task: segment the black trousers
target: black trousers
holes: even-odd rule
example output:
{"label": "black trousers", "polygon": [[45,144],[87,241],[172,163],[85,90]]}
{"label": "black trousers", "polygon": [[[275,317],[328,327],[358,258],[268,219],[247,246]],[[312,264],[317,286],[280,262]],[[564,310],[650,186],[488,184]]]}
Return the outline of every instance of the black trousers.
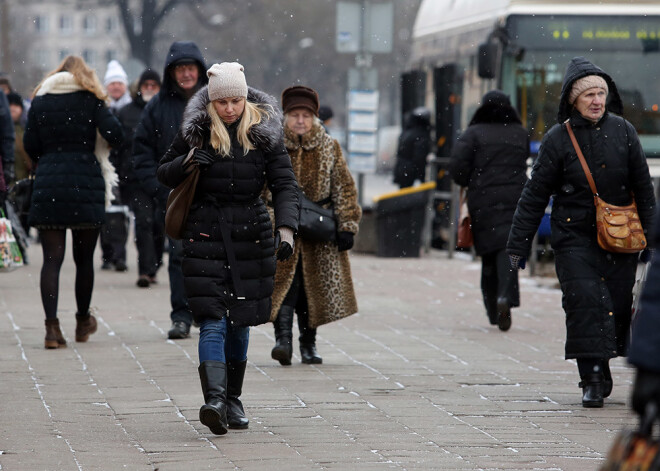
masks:
{"label": "black trousers", "polygon": [[482,261],[481,288],[484,302],[489,319],[493,322],[497,322],[497,297],[506,297],[509,301],[510,307],[516,307],[520,305],[518,278],[518,273],[511,268],[510,260],[504,249],[481,255]]}
{"label": "black trousers", "polygon": [[148,195],[140,189],[136,189],[133,193],[130,203],[131,209],[135,216],[135,230],[136,244],[138,255],[138,271],[139,275],[143,275],[154,276],[162,264],[163,255],[165,244],[164,219],[165,209],[164,204],[159,200]]}
{"label": "black trousers", "polygon": [[308,304],[303,279],[302,260],[300,259],[296,268],[296,271],[291,286],[281,305],[293,308],[297,315],[299,331],[300,335],[299,340],[300,344],[307,345],[315,344],[316,334],[316,329],[310,328],[308,324],[309,319]]}

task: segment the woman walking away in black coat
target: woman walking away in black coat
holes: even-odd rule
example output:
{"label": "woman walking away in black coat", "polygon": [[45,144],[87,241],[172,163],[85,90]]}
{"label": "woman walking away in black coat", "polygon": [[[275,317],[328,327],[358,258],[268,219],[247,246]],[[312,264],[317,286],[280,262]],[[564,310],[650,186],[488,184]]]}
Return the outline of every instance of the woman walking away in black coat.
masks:
{"label": "woman walking away in black coat", "polygon": [[[199,371],[205,403],[200,410],[200,421],[216,435],[226,434],[228,428],[248,428],[248,423],[240,399],[247,360],[249,326],[268,322],[270,314],[276,259],[287,259],[293,252],[293,236],[298,224],[298,187],[284,143],[281,112],[273,98],[247,86],[242,66],[237,63],[213,64],[207,72],[209,84],[194,95],[187,105],[180,131],[160,163],[157,176],[164,185],[174,189],[196,165],[200,170],[199,180],[183,234],[183,265],[184,285],[194,319],[200,324],[199,355]],[[273,193],[277,232],[275,238],[267,208],[260,196],[265,183]]]}
{"label": "woman walking away in black coat", "polygon": [[67,228],[72,230],[74,259],[76,266],[75,293],[77,308],[76,342],[85,342],[97,329],[96,319],[89,311],[94,281],[93,256],[100,228],[105,221],[105,208],[112,196],[112,186],[116,185],[117,177],[108,159],[109,151],[108,144],[113,147],[121,145],[123,138],[123,132],[120,124],[105,105],[106,97],[96,73],[79,56],[69,56],[35,88],[24,137],[24,148],[37,167],[28,224],[38,229],[43,253],[43,264],[40,277],[41,297],[46,316],[45,348],[66,347],[66,342],[60,330],[57,312],[60,268],[64,260]]}
{"label": "woman walking away in black coat", "polygon": [[508,96],[500,91],[494,90],[485,94],[468,127],[459,138],[453,149],[449,168],[452,179],[459,185],[467,188],[469,212],[471,216],[475,250],[482,259],[481,288],[485,306],[490,323],[505,331],[511,327],[510,307],[519,306],[518,278],[517,271],[512,270],[505,249],[510,227],[519,197],[526,181],[526,162],[529,155],[529,139],[516,110],[511,106]]}
{"label": "woman walking away in black coat", "polygon": [[566,121],[570,123],[602,199],[613,205],[624,206],[635,200],[644,231],[650,227],[655,207],[655,200],[647,163],[636,132],[632,125],[621,116],[623,109],[622,102],[614,82],[608,74],[582,57],[575,57],[568,65],[564,79],[559,106],[558,121],[544,136],[530,180],[525,186],[516,211],[506,250],[515,268],[519,268],[521,259],[528,255],[533,238],[552,194],[554,198],[551,219],[551,244],[554,250],[556,270],[563,294],[562,303],[566,316],[565,359],[577,359],[583,394],[582,403],[583,407],[603,407],[603,398],[610,395],[613,383],[609,367],[609,358],[626,355],[631,318],[632,291],[639,255],[614,253],[601,249],[597,243],[596,213],[593,195],[566,128]]}

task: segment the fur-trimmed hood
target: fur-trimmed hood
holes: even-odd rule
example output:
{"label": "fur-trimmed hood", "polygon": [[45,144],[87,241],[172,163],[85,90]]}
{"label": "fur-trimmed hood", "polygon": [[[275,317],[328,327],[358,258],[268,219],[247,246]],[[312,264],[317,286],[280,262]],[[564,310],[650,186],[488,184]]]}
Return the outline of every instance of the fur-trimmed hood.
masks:
{"label": "fur-trimmed hood", "polygon": [[[282,126],[283,116],[280,108],[274,97],[252,87],[248,87],[247,101],[260,106],[267,111],[267,118],[250,129],[250,139],[256,147],[267,152],[274,152],[281,149],[283,130]],[[210,102],[208,87],[204,86],[190,99],[184,112],[181,130],[183,137],[191,147],[201,147],[208,138],[211,120],[206,107]]]}

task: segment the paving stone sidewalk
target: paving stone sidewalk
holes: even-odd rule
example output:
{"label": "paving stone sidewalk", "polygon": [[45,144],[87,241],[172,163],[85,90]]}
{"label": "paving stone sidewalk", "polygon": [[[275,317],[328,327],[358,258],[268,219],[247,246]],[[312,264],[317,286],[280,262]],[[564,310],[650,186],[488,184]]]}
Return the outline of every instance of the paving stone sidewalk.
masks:
{"label": "paving stone sidewalk", "polygon": [[521,278],[522,307],[513,311],[513,328],[505,334],[488,325],[479,290],[480,264],[463,257],[448,260],[442,251],[417,259],[387,259],[353,253],[351,258],[360,311],[357,315],[319,328],[318,349],[324,360],[322,366],[301,365],[296,342],[293,366],[281,367],[269,357],[274,342],[272,324],[252,328],[243,399],[251,428],[214,437],[197,419],[202,397],[197,371],[197,328],[189,340],[166,341],[169,324],[169,293],[166,269],[160,271],[158,284],[146,290],[136,287],[135,254],[131,247],[127,274],[97,270],[93,304],[97,309],[100,330],[86,344],[75,343],[74,269],[69,246],[60,282],[60,318],[69,348],[52,351],[43,349],[44,324],[39,292],[40,245],[30,247],[31,265],[0,277],[0,470],[9,470],[487,470],[597,470],[618,430],[636,421],[626,405],[633,373],[622,358],[613,361],[614,390],[603,409],[582,409],[575,362],[563,360],[564,324],[560,293],[553,278]]}

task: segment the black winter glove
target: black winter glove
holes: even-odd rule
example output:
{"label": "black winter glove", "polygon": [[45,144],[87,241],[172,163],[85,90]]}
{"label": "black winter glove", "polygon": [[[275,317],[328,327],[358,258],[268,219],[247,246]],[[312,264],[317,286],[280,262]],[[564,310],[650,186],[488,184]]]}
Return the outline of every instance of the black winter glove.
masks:
{"label": "black winter glove", "polygon": [[648,403],[653,401],[657,404],[660,404],[660,373],[638,368],[637,371],[632,394],[632,407],[640,416],[644,415]]}
{"label": "black winter glove", "polygon": [[510,264],[511,262],[511,268],[514,270],[525,269],[526,265],[526,257],[525,257],[518,255],[513,254],[509,254]]}
{"label": "black winter glove", "polygon": [[216,160],[216,156],[200,148],[196,148],[194,152],[191,160],[198,166],[200,170],[204,170],[211,166]]}
{"label": "black winter glove", "polygon": [[341,252],[349,250],[353,247],[354,243],[354,234],[350,232],[344,231],[338,232],[337,239],[338,251]]}
{"label": "black winter glove", "polygon": [[652,259],[654,255],[655,249],[646,248],[640,253],[639,260],[642,263],[646,263],[651,262]]}
{"label": "black winter glove", "polygon": [[283,241],[279,229],[275,234],[275,246],[277,247],[276,256],[277,260],[282,261],[286,261],[292,256],[293,252],[293,248],[289,242]]}

